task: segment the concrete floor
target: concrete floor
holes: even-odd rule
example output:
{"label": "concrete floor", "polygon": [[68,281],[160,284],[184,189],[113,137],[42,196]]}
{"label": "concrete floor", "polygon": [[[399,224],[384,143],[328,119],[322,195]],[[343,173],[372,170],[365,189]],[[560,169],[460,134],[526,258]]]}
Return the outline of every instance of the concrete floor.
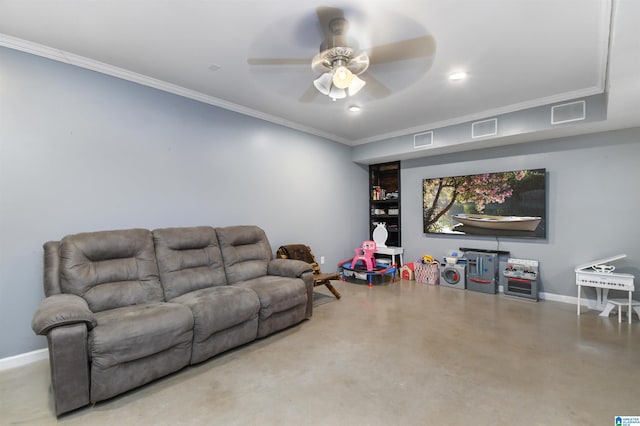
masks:
{"label": "concrete floor", "polygon": [[[285,331],[230,352],[113,399],[55,419],[49,394],[48,362],[44,361],[0,373],[0,424],[137,425],[541,425],[614,425],[614,415],[640,416],[640,322],[617,324],[617,317],[601,318],[592,310],[577,318],[574,305],[547,301],[538,303],[406,281],[372,288],[363,285],[335,282],[344,298],[317,306],[312,319]],[[316,290],[329,295],[324,287]]]}

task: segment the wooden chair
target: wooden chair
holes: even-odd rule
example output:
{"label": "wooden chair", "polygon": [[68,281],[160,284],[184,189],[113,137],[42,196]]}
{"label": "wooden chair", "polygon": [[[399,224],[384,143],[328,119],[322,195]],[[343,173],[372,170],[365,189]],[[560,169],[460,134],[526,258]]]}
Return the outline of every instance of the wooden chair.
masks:
{"label": "wooden chair", "polygon": [[304,261],[312,265],[314,277],[314,287],[316,286],[325,285],[337,299],[341,299],[341,294],[334,288],[330,281],[331,280],[339,280],[341,276],[337,273],[323,273],[314,256],[309,246],[301,244],[292,244],[281,246],[276,253],[278,258],[286,258]]}

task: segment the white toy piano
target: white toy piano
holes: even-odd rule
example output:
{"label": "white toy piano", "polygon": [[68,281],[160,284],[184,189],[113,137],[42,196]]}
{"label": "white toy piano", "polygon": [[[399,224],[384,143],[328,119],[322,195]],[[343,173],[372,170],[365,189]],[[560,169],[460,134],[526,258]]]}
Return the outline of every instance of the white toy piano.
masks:
{"label": "white toy piano", "polygon": [[[581,290],[582,286],[594,287],[596,291],[597,302],[596,307],[602,310],[601,316],[608,316],[611,311],[617,307],[618,311],[618,320],[621,321],[621,315],[622,307],[628,305],[627,315],[629,324],[631,322],[633,309],[640,316],[640,302],[636,302],[632,300],[632,294],[634,290],[634,276],[630,274],[613,272],[616,268],[608,263],[625,258],[627,254],[621,254],[612,257],[594,261],[580,265],[575,268],[576,278],[576,284],[578,287],[578,295],[577,314],[580,315],[581,305]],[[628,292],[628,300],[624,300],[616,299],[608,300],[607,296],[610,289],[620,290]]]}

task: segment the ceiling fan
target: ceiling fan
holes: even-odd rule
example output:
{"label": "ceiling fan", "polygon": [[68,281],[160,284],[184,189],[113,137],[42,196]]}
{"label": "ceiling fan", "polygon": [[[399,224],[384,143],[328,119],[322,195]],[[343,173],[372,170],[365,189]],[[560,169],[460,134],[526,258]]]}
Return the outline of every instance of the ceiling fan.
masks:
{"label": "ceiling fan", "polygon": [[360,50],[356,41],[346,38],[349,25],[342,9],[329,7],[318,7],[316,11],[320,27],[324,37],[318,53],[310,60],[306,58],[248,58],[249,65],[285,65],[310,64],[313,71],[317,76],[313,83],[299,100],[303,102],[310,102],[319,94],[325,95],[334,100],[341,99],[358,94],[367,84],[367,92],[376,98],[383,98],[391,94],[391,90],[367,71],[370,66],[434,55],[435,49],[435,41],[432,36],[427,35]]}

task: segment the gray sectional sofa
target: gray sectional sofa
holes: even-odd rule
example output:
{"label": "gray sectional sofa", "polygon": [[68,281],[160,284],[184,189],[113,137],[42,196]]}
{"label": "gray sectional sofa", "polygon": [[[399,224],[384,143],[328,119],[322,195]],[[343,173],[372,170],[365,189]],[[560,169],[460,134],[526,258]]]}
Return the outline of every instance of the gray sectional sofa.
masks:
{"label": "gray sectional sofa", "polygon": [[47,336],[51,370],[51,381],[55,408],[57,416],[90,403],[107,399],[230,349],[298,323],[312,315],[313,276],[311,266],[304,262],[286,259],[274,259],[270,244],[263,230],[256,226],[239,226],[218,228],[204,227],[117,230],[75,234],[44,244],[44,287],[46,296],[33,317],[32,328],[38,334]]}

